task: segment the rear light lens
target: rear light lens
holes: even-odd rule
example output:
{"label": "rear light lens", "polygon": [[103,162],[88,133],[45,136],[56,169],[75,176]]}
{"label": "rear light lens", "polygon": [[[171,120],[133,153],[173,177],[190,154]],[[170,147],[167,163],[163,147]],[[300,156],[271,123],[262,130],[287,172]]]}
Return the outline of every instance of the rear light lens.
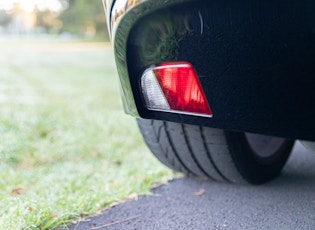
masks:
{"label": "rear light lens", "polygon": [[184,113],[200,115],[212,116],[212,113],[208,104],[197,76],[196,72],[191,64],[186,62],[171,62],[169,63],[163,63],[157,66],[153,66],[147,69],[143,74],[141,80],[141,86],[147,108],[151,110],[157,110],[181,113]]}

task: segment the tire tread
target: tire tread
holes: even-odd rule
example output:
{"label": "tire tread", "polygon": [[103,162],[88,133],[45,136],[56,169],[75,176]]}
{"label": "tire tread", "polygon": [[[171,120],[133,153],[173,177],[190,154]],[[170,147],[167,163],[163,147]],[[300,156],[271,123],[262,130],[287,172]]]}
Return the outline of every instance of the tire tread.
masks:
{"label": "tire tread", "polygon": [[[233,152],[234,150],[229,148],[234,147],[235,142],[231,144],[230,134],[225,131],[219,129],[182,124],[156,120],[148,120],[136,119],[144,140],[151,151],[163,164],[174,170],[182,172],[189,176],[205,177],[213,180],[234,183],[255,183],[255,181],[248,180],[244,172],[245,168],[239,169],[240,165]],[[284,153],[288,156],[293,145],[293,141],[288,141],[289,144],[285,143],[284,148],[286,148]],[[279,166],[279,171],[283,166],[283,164]]]}

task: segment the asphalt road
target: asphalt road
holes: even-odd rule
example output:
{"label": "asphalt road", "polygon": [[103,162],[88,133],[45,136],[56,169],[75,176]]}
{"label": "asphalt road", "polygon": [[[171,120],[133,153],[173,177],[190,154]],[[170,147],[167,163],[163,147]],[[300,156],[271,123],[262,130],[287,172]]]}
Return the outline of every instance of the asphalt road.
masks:
{"label": "asphalt road", "polygon": [[105,210],[99,215],[69,227],[73,230],[92,229],[92,230],[101,229],[112,230],[116,229],[131,230],[147,230],[156,229],[160,230],[195,229],[201,230],[206,229],[294,229],[315,229],[315,155],[299,144],[297,144],[289,161],[280,177],[273,181],[264,185],[256,186],[244,186],[202,181],[186,178],[172,181],[168,184],[164,185],[153,190],[153,194],[149,196],[141,196],[136,200],[130,201]]}

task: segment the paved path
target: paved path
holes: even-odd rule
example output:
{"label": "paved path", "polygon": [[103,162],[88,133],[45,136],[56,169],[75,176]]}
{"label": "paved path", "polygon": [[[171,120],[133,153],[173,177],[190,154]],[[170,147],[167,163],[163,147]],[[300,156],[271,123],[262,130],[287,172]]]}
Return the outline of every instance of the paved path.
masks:
{"label": "paved path", "polygon": [[143,230],[196,229],[200,230],[207,229],[295,229],[315,229],[315,154],[311,153],[298,144],[282,174],[279,178],[267,184],[259,186],[243,186],[188,179],[175,180],[154,190],[152,196],[141,196],[136,200],[125,203],[106,210],[101,214],[76,225],[70,226],[71,230],[94,229],[104,229],[109,230],[120,229],[127,230],[132,229]]}

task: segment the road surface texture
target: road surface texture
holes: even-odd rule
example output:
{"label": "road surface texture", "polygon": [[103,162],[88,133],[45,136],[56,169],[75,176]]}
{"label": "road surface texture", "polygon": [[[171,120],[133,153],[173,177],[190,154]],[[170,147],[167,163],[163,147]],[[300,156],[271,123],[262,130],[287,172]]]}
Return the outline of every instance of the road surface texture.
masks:
{"label": "road surface texture", "polygon": [[130,201],[105,210],[99,215],[78,223],[69,227],[72,230],[90,229],[95,230],[101,229],[112,230],[116,229],[129,230],[161,230],[196,229],[200,230],[207,229],[277,229],[315,229],[315,155],[297,143],[289,161],[280,177],[273,181],[259,186],[244,186],[196,180],[187,178],[175,180],[152,191],[152,195],[139,196],[137,200]]}

